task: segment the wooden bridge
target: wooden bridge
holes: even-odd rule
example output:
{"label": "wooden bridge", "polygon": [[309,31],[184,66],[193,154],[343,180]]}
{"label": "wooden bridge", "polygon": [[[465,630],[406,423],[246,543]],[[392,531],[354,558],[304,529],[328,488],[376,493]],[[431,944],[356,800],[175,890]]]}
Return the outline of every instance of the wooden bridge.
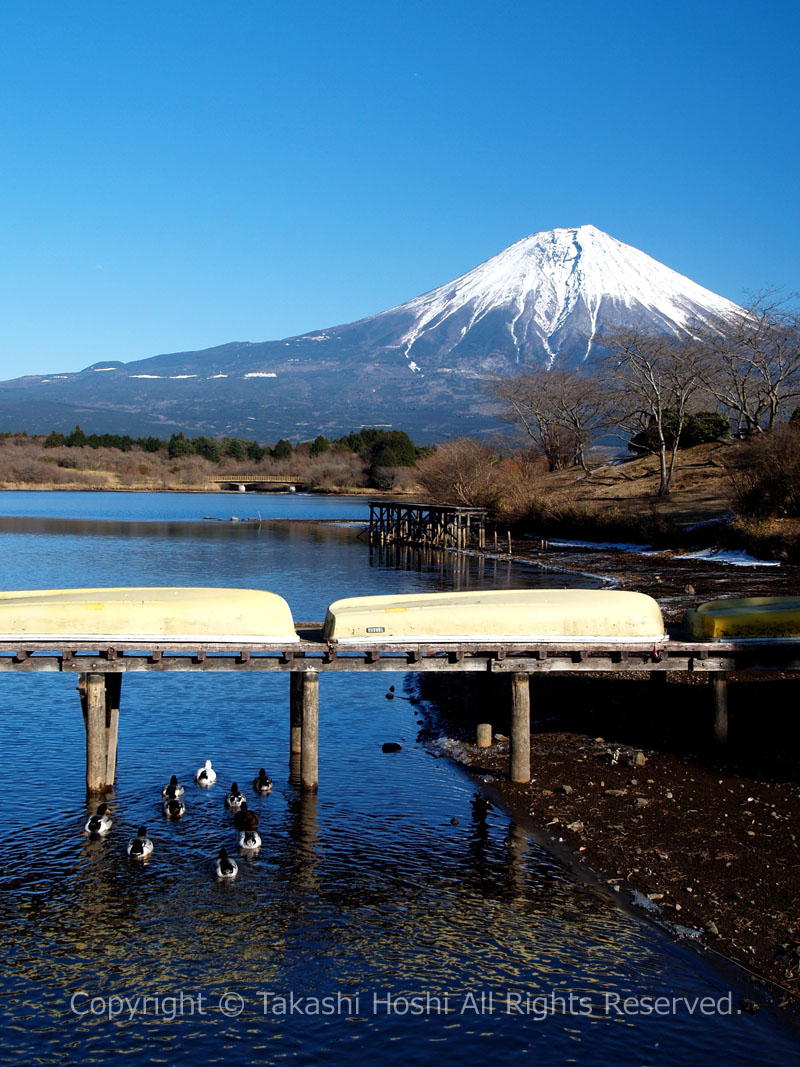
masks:
{"label": "wooden bridge", "polygon": [[290,764],[299,762],[301,787],[316,791],[318,783],[319,674],[338,671],[399,672],[478,672],[510,677],[510,778],[518,783],[530,781],[530,680],[541,674],[627,677],[640,679],[679,672],[711,683],[710,723],[713,736],[721,747],[727,742],[727,683],[731,672],[740,680],[766,676],[765,672],[788,672],[800,678],[800,640],[686,641],[678,630],[663,642],[581,641],[498,643],[431,643],[397,642],[347,648],[322,638],[320,624],[299,624],[300,643],[280,643],[118,642],[114,647],[96,648],[58,642],[0,643],[0,672],[55,672],[77,676],[86,733],[86,780],[88,793],[102,793],[114,787],[117,762],[117,735],[123,674],[134,672],[281,672],[289,674]]}
{"label": "wooden bridge", "polygon": [[220,485],[229,485],[237,488],[240,492],[245,491],[249,488],[256,489],[260,487],[287,486],[294,488],[307,485],[309,479],[293,475],[240,475],[231,473],[217,476],[209,480]]}

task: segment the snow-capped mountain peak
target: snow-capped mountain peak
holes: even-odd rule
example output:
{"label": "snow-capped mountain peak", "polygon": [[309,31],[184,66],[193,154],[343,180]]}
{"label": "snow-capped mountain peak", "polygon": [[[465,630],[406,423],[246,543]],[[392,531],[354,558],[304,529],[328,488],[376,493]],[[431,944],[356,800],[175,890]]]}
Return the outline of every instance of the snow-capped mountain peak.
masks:
{"label": "snow-capped mountain peak", "polygon": [[419,440],[496,430],[502,421],[486,385],[529,364],[549,365],[557,357],[578,365],[609,330],[634,326],[684,337],[698,320],[710,323],[736,310],[735,305],[590,225],[532,234],[450,282],[398,306],[355,322],[269,342],[235,342],[202,351],[169,353],[124,364],[108,359],[76,373],[21,377],[0,387],[0,420],[30,432],[69,431],[78,421],[87,431],[162,435],[180,430],[189,435],[244,436],[273,442],[282,437],[338,436],[362,425],[402,428]]}
{"label": "snow-capped mountain peak", "polygon": [[689,330],[693,321],[706,321],[734,312],[737,306],[674,271],[644,253],[609,236],[592,225],[543,231],[522,239],[460,277],[362,323],[407,317],[410,321],[393,341],[409,359],[422,353],[433,345],[444,356],[450,356],[489,315],[495,320],[494,345],[517,362],[549,360],[562,353],[576,363],[585,358],[598,331],[642,319],[652,327],[679,334]]}

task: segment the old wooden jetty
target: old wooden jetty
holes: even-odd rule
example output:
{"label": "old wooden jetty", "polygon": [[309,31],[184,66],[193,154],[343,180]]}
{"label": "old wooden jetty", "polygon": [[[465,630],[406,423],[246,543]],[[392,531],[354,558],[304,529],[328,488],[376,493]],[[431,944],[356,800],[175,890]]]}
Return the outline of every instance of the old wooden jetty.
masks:
{"label": "old wooden jetty", "polygon": [[487,510],[480,508],[429,504],[431,503],[389,501],[373,499],[368,501],[370,510],[369,529],[370,543],[407,545],[462,550],[472,545],[480,549],[485,548]]}
{"label": "old wooden jetty", "polygon": [[89,793],[101,793],[113,786],[117,765],[117,743],[122,677],[131,672],[227,672],[237,674],[275,670],[289,675],[289,746],[291,759],[300,764],[300,783],[307,790],[318,788],[319,675],[339,671],[394,672],[480,672],[509,677],[511,776],[513,781],[528,782],[530,777],[531,680],[540,674],[609,676],[639,678],[677,673],[700,676],[711,684],[711,722],[717,742],[723,746],[727,737],[727,681],[731,673],[750,678],[774,671],[800,673],[800,640],[701,641],[684,639],[677,630],[664,642],[579,641],[496,643],[386,643],[344,648],[322,638],[319,624],[298,624],[299,643],[118,642],[114,647],[99,648],[61,642],[0,643],[0,671],[55,672],[77,677],[86,733],[86,782]]}

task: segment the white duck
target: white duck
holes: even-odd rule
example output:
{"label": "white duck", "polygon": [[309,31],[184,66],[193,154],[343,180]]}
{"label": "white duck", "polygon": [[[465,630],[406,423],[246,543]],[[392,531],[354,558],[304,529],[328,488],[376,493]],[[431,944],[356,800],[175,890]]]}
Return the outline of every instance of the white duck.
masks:
{"label": "white duck", "polygon": [[213,769],[211,760],[206,760],[204,766],[199,768],[194,775],[194,779],[197,784],[204,787],[211,786],[216,780],[216,771]]}

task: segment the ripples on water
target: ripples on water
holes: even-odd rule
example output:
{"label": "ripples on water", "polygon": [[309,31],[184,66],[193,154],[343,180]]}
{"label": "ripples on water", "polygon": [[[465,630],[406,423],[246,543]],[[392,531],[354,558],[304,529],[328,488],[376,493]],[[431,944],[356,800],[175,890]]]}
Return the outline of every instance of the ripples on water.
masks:
{"label": "ripples on water", "polygon": [[[288,779],[288,677],[265,675],[128,675],[123,682],[118,785],[111,802],[115,825],[103,841],[81,836],[86,817],[83,732],[73,677],[4,675],[0,693],[0,742],[6,777],[0,800],[5,849],[0,877],[0,918],[5,950],[3,1062],[107,1062],[117,1053],[134,1063],[359,1063],[376,1054],[391,1063],[426,1064],[478,1054],[499,1058],[522,1053],[541,1063],[700,1063],[723,1051],[731,1062],[787,1063],[797,1049],[766,1016],[613,1018],[603,1012],[603,994],[723,997],[729,986],[695,958],[612,907],[530,842],[526,834],[485,801],[461,772],[415,745],[414,706],[383,697],[392,676],[324,675],[320,683],[320,793],[303,796]],[[153,530],[134,537],[71,530],[0,533],[8,587],[84,582],[135,583],[158,570],[159,582],[181,584],[200,564],[203,584],[256,584],[285,594],[299,615],[316,618],[332,595],[436,587],[453,580],[435,567],[414,572],[367,566],[368,550],[344,530],[315,530],[310,537],[293,527],[288,536],[242,532],[166,536]],[[253,858],[242,858],[235,885],[217,884],[212,861],[223,843],[237,856],[236,835],[222,798],[235,778],[261,816],[262,849]],[[157,997],[131,1020],[71,1013],[71,996],[86,1011],[90,997]],[[337,1015],[281,1014],[282,1002],[264,994],[346,998]],[[173,772],[187,785],[187,816],[170,824],[160,815],[160,789]],[[554,992],[573,1001],[576,1014],[524,1015],[505,1009]],[[156,845],[145,865],[127,859],[125,845],[143,822]],[[386,997],[431,996],[424,1015],[389,1013]],[[191,785],[193,771],[210,756],[220,777],[209,791]],[[268,797],[249,796],[251,779],[263,765],[276,781]],[[242,1015],[226,1020],[218,1000],[228,990],[244,998]],[[382,754],[385,740],[402,741],[401,753]],[[592,1016],[579,1015],[579,997],[589,998]],[[459,580],[481,582],[472,568]],[[487,585],[505,579],[484,571]],[[513,578],[536,583],[534,571]],[[172,1015],[183,992],[183,1015]]]}

